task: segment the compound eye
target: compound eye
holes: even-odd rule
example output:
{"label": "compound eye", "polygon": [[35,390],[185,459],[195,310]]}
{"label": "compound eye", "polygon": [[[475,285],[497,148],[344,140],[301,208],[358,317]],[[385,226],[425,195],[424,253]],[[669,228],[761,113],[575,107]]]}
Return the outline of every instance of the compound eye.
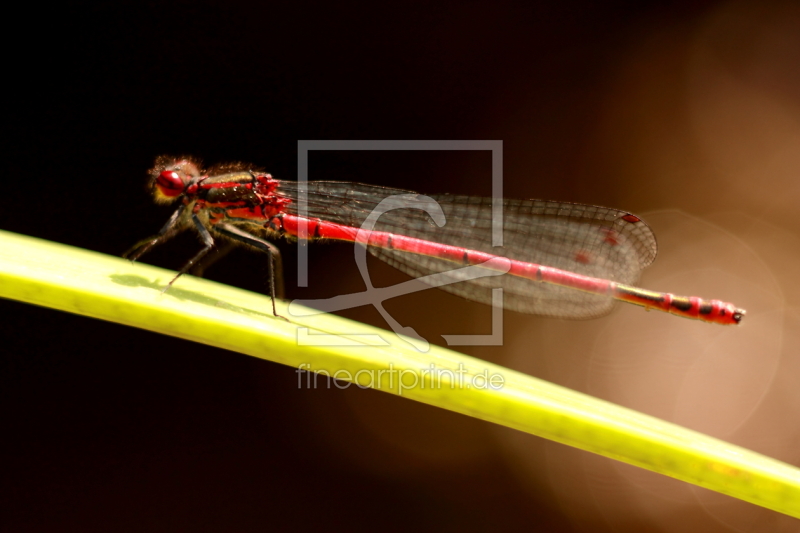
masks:
{"label": "compound eye", "polygon": [[183,193],[186,185],[180,174],[174,170],[163,170],[158,176],[156,180],[156,187],[163,196],[171,198],[176,197]]}

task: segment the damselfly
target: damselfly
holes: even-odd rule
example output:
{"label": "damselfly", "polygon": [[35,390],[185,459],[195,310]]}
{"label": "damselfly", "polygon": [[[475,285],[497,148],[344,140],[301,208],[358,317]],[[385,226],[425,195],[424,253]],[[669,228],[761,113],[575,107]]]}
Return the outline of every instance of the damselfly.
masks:
{"label": "damselfly", "polygon": [[[161,156],[150,171],[150,185],[157,202],[178,204],[176,210],[158,234],[139,243],[126,256],[135,261],[151,247],[190,227],[197,230],[205,246],[171,280],[168,286],[213,250],[217,236],[248,245],[269,254],[270,291],[276,316],[274,297],[279,294],[280,256],[268,238],[285,237],[307,240],[327,239],[360,243],[374,255],[415,278],[437,273],[456,272],[460,267],[478,265],[507,273],[446,284],[439,288],[474,301],[492,304],[491,288],[504,288],[504,308],[524,313],[563,318],[591,318],[610,312],[614,299],[716,324],[738,324],[746,312],[729,303],[644,290],[631,285],[655,258],[657,250],[655,236],[642,219],[632,213],[604,207],[540,200],[502,200],[502,247],[492,246],[493,211],[491,198],[449,195],[422,196],[410,191],[363,184],[331,181],[285,182],[239,163],[217,166],[203,172],[194,159]],[[402,196],[408,208],[383,211],[368,231],[359,231],[382,201]],[[441,208],[446,223],[437,226],[426,211],[414,207],[413,199],[435,201]]]}

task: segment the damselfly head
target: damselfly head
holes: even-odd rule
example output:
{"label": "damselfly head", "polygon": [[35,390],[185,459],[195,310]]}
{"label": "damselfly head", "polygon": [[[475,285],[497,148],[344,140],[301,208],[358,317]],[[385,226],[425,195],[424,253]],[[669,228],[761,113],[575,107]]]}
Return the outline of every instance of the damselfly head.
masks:
{"label": "damselfly head", "polygon": [[166,203],[171,202],[185,192],[186,188],[193,179],[201,176],[201,171],[197,162],[187,157],[160,156],[156,160],[155,165],[149,172],[151,177],[150,186],[157,202]]}

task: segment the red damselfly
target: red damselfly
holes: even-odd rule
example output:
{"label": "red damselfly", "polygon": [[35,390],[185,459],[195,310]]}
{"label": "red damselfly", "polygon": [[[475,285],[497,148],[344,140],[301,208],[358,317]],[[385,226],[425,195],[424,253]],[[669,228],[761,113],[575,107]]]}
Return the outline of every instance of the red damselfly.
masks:
{"label": "red damselfly", "polygon": [[[280,258],[276,247],[266,239],[282,236],[302,240],[327,239],[361,243],[374,255],[414,277],[451,271],[463,265],[483,265],[491,270],[499,258],[505,258],[504,276],[476,278],[441,286],[442,289],[474,301],[491,304],[491,287],[504,288],[504,308],[524,313],[563,318],[593,318],[609,312],[615,300],[718,324],[738,324],[746,312],[729,303],[644,290],[631,285],[655,258],[657,250],[655,237],[649,227],[635,214],[603,207],[541,200],[502,200],[503,247],[492,247],[492,198],[449,195],[430,195],[442,209],[447,222],[440,227],[433,223],[429,215],[417,209],[396,209],[381,214],[370,233],[358,230],[384,198],[418,193],[364,184],[328,181],[293,182],[279,180],[240,163],[216,166],[203,171],[193,159],[161,156],[150,171],[152,192],[158,202],[175,203],[179,206],[158,234],[139,243],[126,255],[134,261],[153,246],[192,226],[198,232],[205,246],[180,271],[168,286],[200,261],[215,246],[215,235],[251,246],[269,254],[271,296],[279,295]],[[300,196],[304,196],[308,209],[298,209]]]}

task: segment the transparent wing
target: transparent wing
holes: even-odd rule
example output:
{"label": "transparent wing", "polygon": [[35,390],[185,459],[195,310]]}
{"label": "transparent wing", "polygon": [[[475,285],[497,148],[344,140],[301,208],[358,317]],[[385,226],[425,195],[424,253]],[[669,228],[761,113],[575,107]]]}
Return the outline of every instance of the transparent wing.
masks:
{"label": "transparent wing", "polygon": [[[602,207],[541,200],[502,200],[503,247],[492,247],[492,198],[446,195],[431,195],[443,211],[446,223],[439,228],[425,211],[411,207],[382,213],[373,229],[444,244],[456,246],[626,284],[635,284],[641,271],[654,260],[657,250],[655,237],[649,227],[636,216],[624,211]],[[385,249],[369,246],[369,252],[413,277],[446,272],[449,280],[460,281],[439,288],[474,301],[491,304],[491,288],[504,288],[504,307],[519,312],[562,318],[591,318],[607,313],[614,303],[611,298],[564,287],[506,275],[467,280],[457,270],[463,266],[454,262],[394,249]],[[303,184],[282,181],[280,191],[294,200],[304,191],[307,200],[308,216],[358,228],[384,198],[394,195],[414,195],[421,200],[425,197],[409,191],[360,184],[336,182],[308,182]],[[293,203],[287,211],[297,214],[297,204]]]}

